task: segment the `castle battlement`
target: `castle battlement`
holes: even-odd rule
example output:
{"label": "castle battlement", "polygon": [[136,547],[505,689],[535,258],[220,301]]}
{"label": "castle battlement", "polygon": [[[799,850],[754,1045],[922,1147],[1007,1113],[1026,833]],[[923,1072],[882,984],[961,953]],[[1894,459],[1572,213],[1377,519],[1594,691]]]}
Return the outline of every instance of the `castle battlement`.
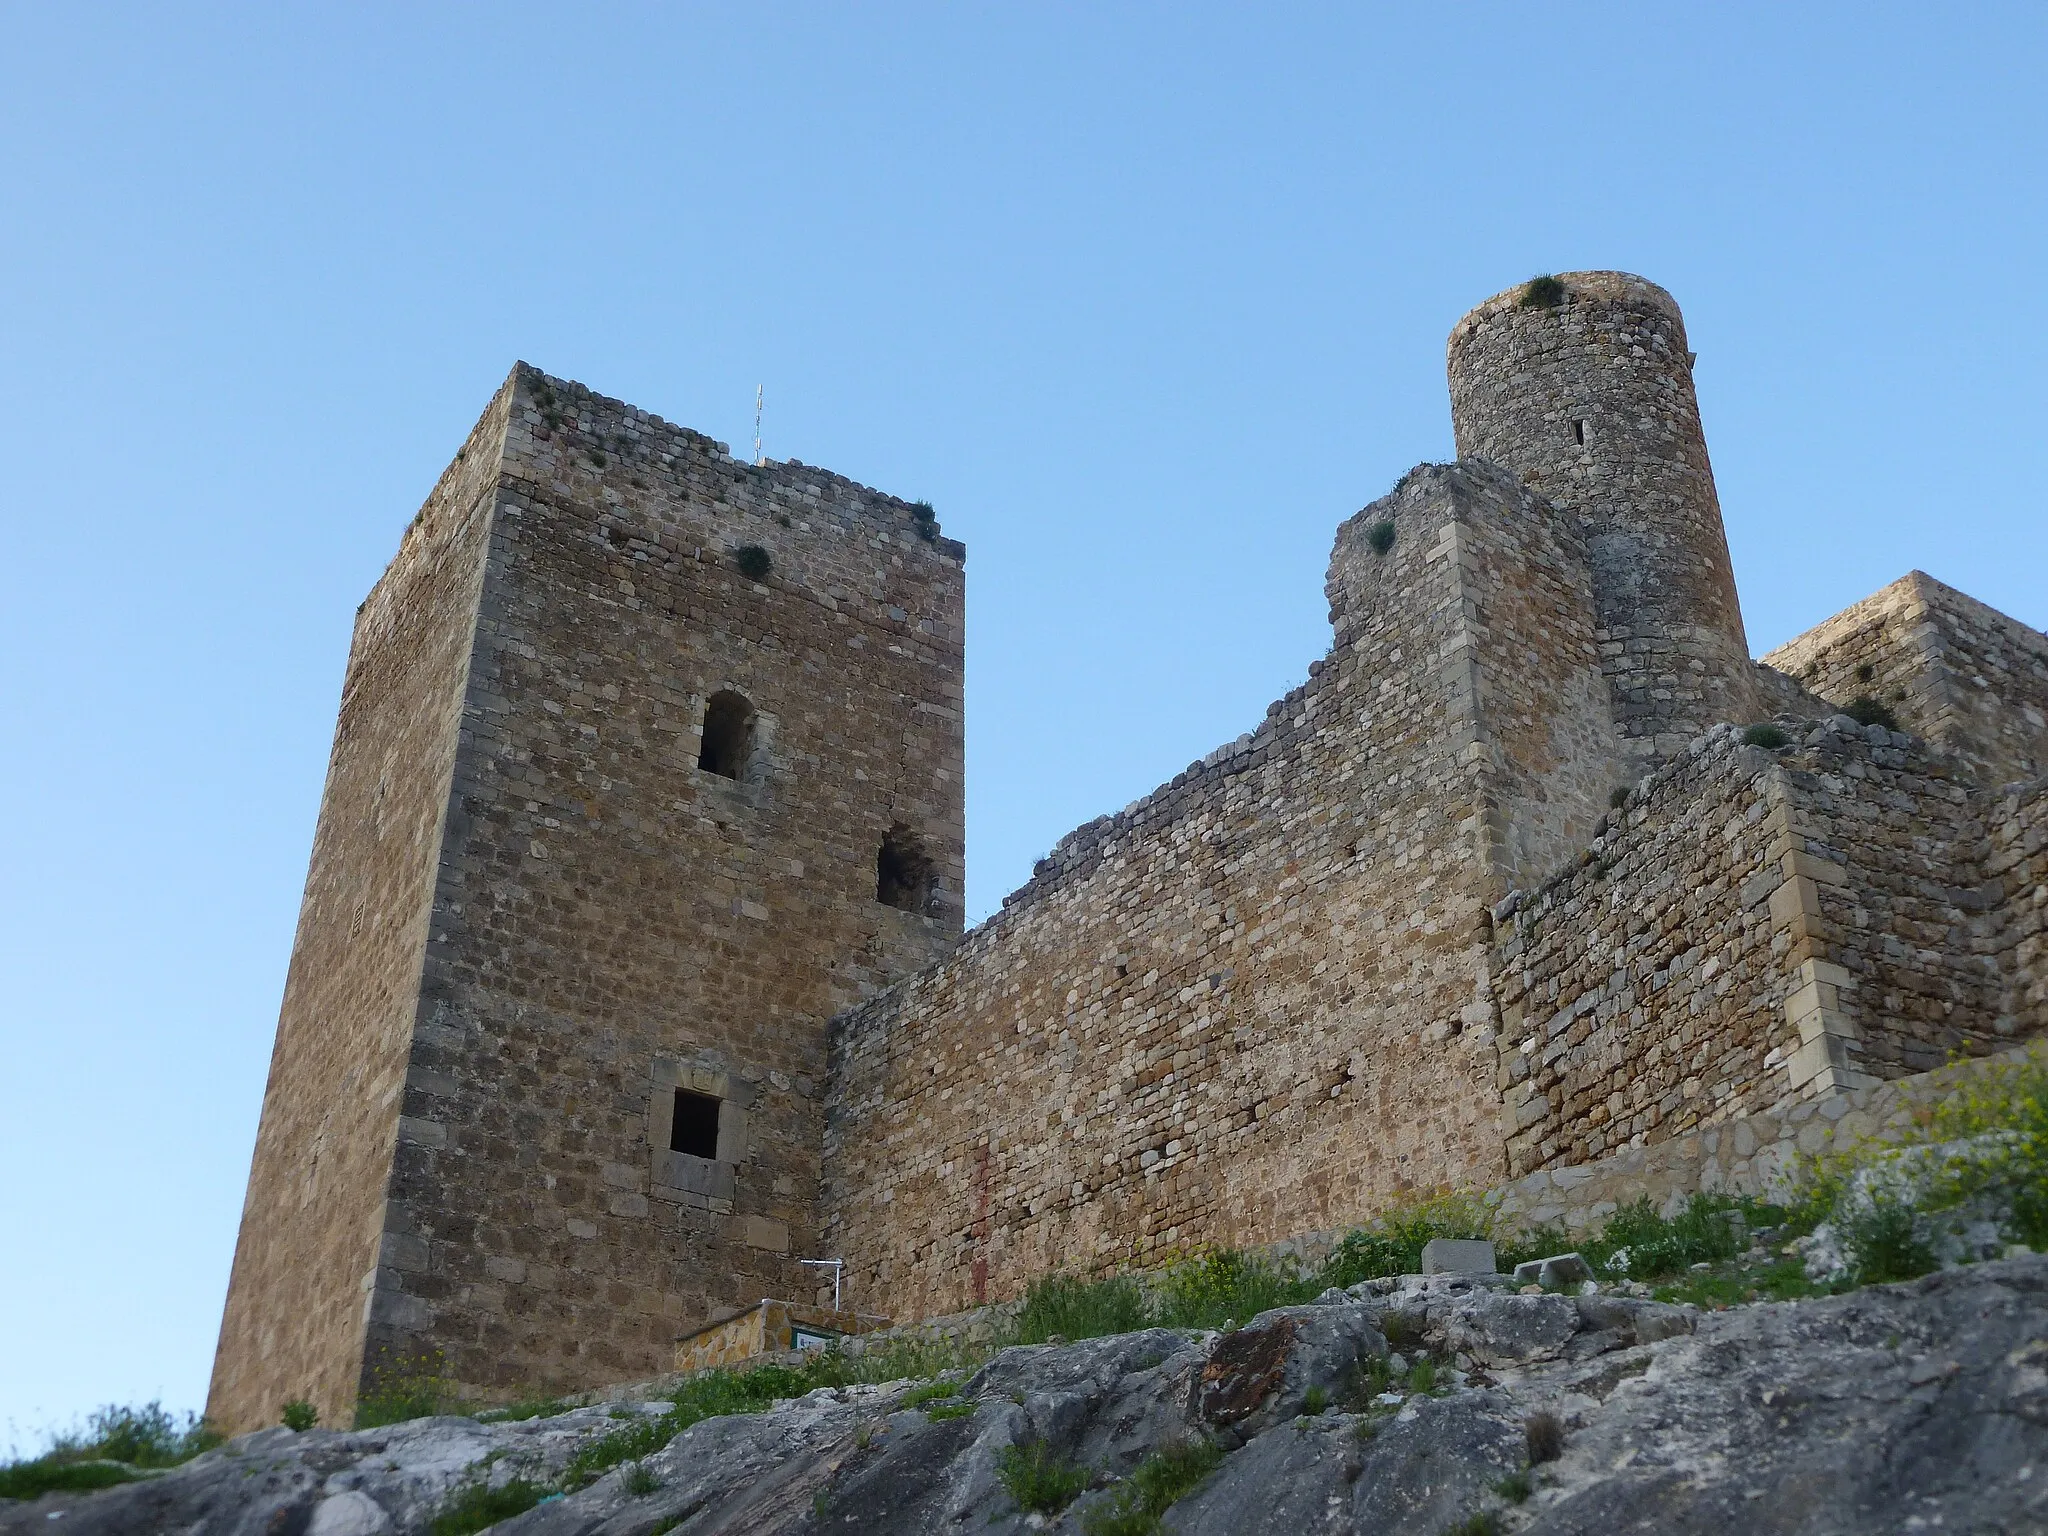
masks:
{"label": "castle battlement", "polygon": [[1764,1111],[1861,1090],[2048,1030],[2048,638],[1917,572],[1755,663],[1748,653],[1677,304],[1630,274],[1577,272],[1496,295],[1454,326],[1446,357],[1459,460],[1419,466],[1337,529],[1326,584],[1332,646],[1260,721],[1143,798],[1064,837],[992,918],[961,934],[963,552],[915,505],[800,464],[745,465],[709,439],[520,365],[442,478],[359,615],[256,1152],[209,1413],[237,1430],[304,1396],[336,1419],[386,1365],[424,1359],[479,1396],[584,1387],[665,1369],[674,1339],[775,1295],[825,1302],[802,1258],[844,1258],[846,1308],[906,1320],[1018,1295],[1039,1275],[1339,1229],[1420,1193],[1551,1174]]}

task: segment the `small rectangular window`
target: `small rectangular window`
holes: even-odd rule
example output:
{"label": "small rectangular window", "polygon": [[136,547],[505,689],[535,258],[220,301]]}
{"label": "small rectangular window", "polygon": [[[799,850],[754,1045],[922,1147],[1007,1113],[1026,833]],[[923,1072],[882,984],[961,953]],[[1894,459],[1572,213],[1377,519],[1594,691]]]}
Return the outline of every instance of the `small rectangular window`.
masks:
{"label": "small rectangular window", "polygon": [[672,1151],[709,1160],[717,1158],[720,1109],[723,1101],[716,1097],[679,1088],[675,1093],[670,1146]]}
{"label": "small rectangular window", "polygon": [[1576,418],[1573,422],[1573,430],[1576,443],[1580,446],[1584,446],[1586,441],[1586,420]]}

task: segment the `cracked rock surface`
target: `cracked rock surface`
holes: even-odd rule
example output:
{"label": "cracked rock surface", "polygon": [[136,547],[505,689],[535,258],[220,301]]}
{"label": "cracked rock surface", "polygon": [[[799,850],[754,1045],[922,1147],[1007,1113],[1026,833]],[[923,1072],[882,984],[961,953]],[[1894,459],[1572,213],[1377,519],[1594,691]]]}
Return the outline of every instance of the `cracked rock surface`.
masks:
{"label": "cracked rock surface", "polygon": [[[1618,1536],[1628,1533],[2048,1532],[2048,1257],[1981,1264],[1839,1297],[1705,1313],[1617,1296],[1523,1296],[1465,1275],[1371,1282],[1217,1336],[1163,1330],[1002,1351],[960,1387],[967,1413],[902,1406],[910,1384],[821,1390],[762,1414],[704,1420],[643,1461],[492,1527],[506,1536],[651,1536],[656,1531],[871,1536],[957,1531],[1082,1533],[1089,1511],[1116,1497],[1116,1482],[1165,1443],[1205,1434],[1226,1450],[1219,1467],[1167,1511],[1162,1528],[1190,1536],[1258,1532],[1433,1536],[1488,1510],[1510,1531]],[[0,1532],[184,1532],[196,1536],[373,1536],[424,1531],[443,1500],[467,1479],[554,1476],[578,1444],[616,1425],[598,1407],[515,1426],[442,1418],[360,1433],[261,1431],[143,1484],[0,1507]],[[1003,1449],[1030,1440],[1093,1472],[1091,1486],[1056,1516],[1021,1512],[1001,1479]],[[1561,1453],[1528,1469],[1529,1497],[1513,1503],[1540,1414],[1563,1426]],[[1399,1371],[1428,1358],[1440,1367],[1433,1393],[1403,1387]]]}

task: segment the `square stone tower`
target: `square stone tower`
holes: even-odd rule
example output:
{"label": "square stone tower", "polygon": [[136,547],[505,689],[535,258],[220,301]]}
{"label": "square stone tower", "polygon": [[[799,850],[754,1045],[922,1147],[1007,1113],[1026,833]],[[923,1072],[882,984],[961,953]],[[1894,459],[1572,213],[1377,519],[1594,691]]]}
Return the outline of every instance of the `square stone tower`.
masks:
{"label": "square stone tower", "polygon": [[478,1395],[595,1385],[664,1370],[678,1331],[765,1295],[811,1295],[817,1226],[827,1019],[950,950],[962,926],[964,547],[940,536],[928,510],[793,462],[749,466],[709,439],[519,365],[493,400],[359,613],[266,1095],[207,1412],[229,1432],[274,1421],[284,1400],[306,1396],[334,1423],[381,1371],[434,1370]]}

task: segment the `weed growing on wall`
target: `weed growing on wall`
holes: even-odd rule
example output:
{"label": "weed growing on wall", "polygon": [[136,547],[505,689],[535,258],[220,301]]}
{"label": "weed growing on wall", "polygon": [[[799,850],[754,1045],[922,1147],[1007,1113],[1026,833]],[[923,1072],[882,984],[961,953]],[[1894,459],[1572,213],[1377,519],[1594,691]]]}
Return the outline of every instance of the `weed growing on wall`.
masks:
{"label": "weed growing on wall", "polygon": [[1563,283],[1553,275],[1545,274],[1533,278],[1524,286],[1519,299],[1520,306],[1526,308],[1555,308],[1562,304],[1568,295]]}
{"label": "weed growing on wall", "polygon": [[318,1411],[310,1402],[303,1399],[294,1399],[283,1404],[281,1412],[281,1421],[286,1427],[298,1432],[306,1432],[318,1424]]}
{"label": "weed growing on wall", "polygon": [[760,582],[768,575],[772,567],[772,559],[764,547],[757,544],[747,544],[734,549],[733,560],[736,568],[751,581]]}
{"label": "weed growing on wall", "polygon": [[1859,696],[1844,708],[1842,712],[1862,726],[1879,725],[1887,730],[1894,731],[1899,729],[1897,719],[1890,708],[1868,694]]}
{"label": "weed growing on wall", "polygon": [[1373,525],[1366,535],[1370,546],[1376,553],[1384,555],[1391,549],[1395,541],[1397,529],[1392,521],[1382,521]]}
{"label": "weed growing on wall", "polygon": [[1748,726],[1743,732],[1742,739],[1746,744],[1770,750],[1781,748],[1789,744],[1791,738],[1783,729],[1771,723],[1765,722]]}
{"label": "weed growing on wall", "polygon": [[359,1396],[354,1417],[354,1428],[361,1430],[439,1414],[471,1413],[472,1407],[445,1375],[442,1353],[395,1352],[383,1347],[368,1372],[369,1385]]}

